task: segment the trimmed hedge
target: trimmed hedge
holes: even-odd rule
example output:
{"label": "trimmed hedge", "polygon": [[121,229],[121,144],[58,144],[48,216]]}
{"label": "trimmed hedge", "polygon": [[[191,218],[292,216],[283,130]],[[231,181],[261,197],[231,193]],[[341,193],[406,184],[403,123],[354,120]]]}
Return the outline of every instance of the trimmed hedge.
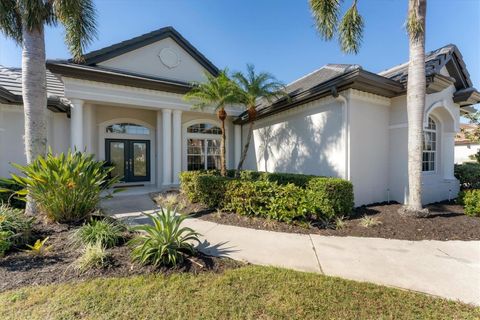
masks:
{"label": "trimmed hedge", "polygon": [[180,177],[182,190],[192,202],[198,202],[213,208],[220,208],[243,215],[264,217],[287,222],[295,220],[304,220],[310,215],[314,215],[318,218],[330,220],[338,216],[348,215],[353,210],[353,187],[351,182],[337,178],[318,177],[307,175],[242,171],[239,178],[233,178],[235,171],[228,171],[229,177],[220,177],[216,171],[191,171],[181,173]]}
{"label": "trimmed hedge", "polygon": [[466,215],[474,217],[480,217],[480,190],[478,189],[474,189],[472,190],[468,190],[462,193],[462,200],[464,207],[464,211]]}
{"label": "trimmed hedge", "polygon": [[480,189],[480,163],[463,163],[465,164],[455,165],[454,170],[455,177],[460,181],[460,185],[462,189]]}

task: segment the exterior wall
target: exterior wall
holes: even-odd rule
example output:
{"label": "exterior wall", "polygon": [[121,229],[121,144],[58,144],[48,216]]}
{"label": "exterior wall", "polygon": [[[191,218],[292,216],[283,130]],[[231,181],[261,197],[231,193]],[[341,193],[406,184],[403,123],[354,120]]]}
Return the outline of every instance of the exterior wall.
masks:
{"label": "exterior wall", "polygon": [[[15,171],[10,163],[26,164],[26,160],[24,148],[24,122],[23,107],[20,105],[0,105],[0,177],[8,177],[10,173]],[[48,110],[46,114],[47,118],[47,138],[49,147],[55,152],[65,152],[69,146],[69,120],[65,114],[58,113],[54,113]]]}
{"label": "exterior wall", "polygon": [[[345,173],[345,154],[344,137],[342,136],[343,118],[341,103],[332,98],[323,98],[315,101],[255,122],[253,137],[244,167],[248,169],[271,172],[286,172],[343,177]],[[242,126],[242,144],[245,143],[248,130],[248,124]]]}
{"label": "exterior wall", "polygon": [[389,99],[353,90],[350,92],[348,104],[349,110],[349,147],[350,179],[354,186],[355,204],[358,205],[369,204],[388,200],[388,186],[389,136],[388,122],[389,118]]}
{"label": "exterior wall", "polygon": [[480,149],[480,145],[478,144],[463,144],[461,145],[455,145],[455,164],[460,164],[466,162],[470,162],[474,161],[469,157],[472,155],[476,154]]}
{"label": "exterior wall", "polygon": [[[455,88],[451,86],[440,92],[427,95],[426,102],[426,114],[431,116],[436,120],[438,127],[437,155],[436,170],[433,172],[424,172],[422,177],[423,191],[423,201],[425,204],[448,199],[455,198],[459,190],[458,180],[453,177],[454,153],[454,138],[459,126],[459,106],[453,103],[452,98]],[[390,116],[390,144],[389,161],[390,165],[389,170],[389,186],[391,199],[403,203],[408,199],[408,158],[407,151],[408,149],[406,96],[402,96],[391,99]]]}
{"label": "exterior wall", "polygon": [[[113,58],[109,60],[99,63],[100,66],[133,72],[137,73],[187,82],[194,81],[203,81],[206,70],[193,58],[171,38],[167,38],[154,43]],[[167,55],[172,55],[172,59],[178,58],[178,66],[173,67],[166,66],[161,60],[159,55],[165,48],[168,52]]]}

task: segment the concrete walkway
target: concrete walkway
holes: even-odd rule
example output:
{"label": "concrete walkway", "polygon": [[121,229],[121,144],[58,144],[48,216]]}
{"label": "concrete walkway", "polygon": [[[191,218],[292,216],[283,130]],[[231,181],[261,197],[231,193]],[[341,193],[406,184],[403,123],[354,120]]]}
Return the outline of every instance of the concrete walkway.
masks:
{"label": "concrete walkway", "polygon": [[[265,231],[219,224],[198,219],[186,219],[185,224],[203,235],[199,249],[206,254],[229,257],[233,259],[247,261],[254,264],[277,266],[302,271],[321,273],[326,275],[402,288],[426,293],[471,304],[480,305],[480,241],[410,241],[375,238],[341,237],[297,234]],[[141,213],[154,209],[155,205],[148,195],[118,196],[113,199],[103,202],[102,206],[106,212],[120,219],[128,219],[130,223],[140,224],[149,222]]]}

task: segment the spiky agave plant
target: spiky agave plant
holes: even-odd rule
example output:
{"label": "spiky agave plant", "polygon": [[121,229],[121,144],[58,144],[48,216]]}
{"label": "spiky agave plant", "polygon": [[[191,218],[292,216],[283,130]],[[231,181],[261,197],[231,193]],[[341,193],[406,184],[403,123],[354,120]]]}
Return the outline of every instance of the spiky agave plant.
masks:
{"label": "spiky agave plant", "polygon": [[133,231],[137,231],[139,234],[129,241],[129,245],[133,247],[132,254],[132,259],[137,262],[143,265],[164,266],[175,266],[184,261],[185,256],[192,255],[195,251],[193,243],[199,243],[199,234],[190,228],[180,226],[187,216],[177,215],[175,211],[161,208],[152,214],[144,214],[150,218],[150,224],[137,226],[132,228]]}

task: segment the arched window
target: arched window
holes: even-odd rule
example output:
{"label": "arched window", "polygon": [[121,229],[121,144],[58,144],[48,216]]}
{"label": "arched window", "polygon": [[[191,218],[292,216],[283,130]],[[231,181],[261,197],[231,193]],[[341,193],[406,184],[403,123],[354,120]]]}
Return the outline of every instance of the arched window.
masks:
{"label": "arched window", "polygon": [[424,129],[423,151],[422,168],[422,172],[431,172],[435,171],[436,165],[437,140],[437,125],[435,121],[430,116],[428,119],[428,125]]}
{"label": "arched window", "polygon": [[197,123],[187,127],[186,137],[187,147],[187,170],[220,169],[220,150],[221,130],[218,126],[208,123]]}
{"label": "arched window", "polygon": [[150,129],[143,126],[137,124],[127,123],[118,123],[116,124],[110,125],[106,127],[106,133],[116,133],[120,134],[139,135],[149,135],[150,133]]}

